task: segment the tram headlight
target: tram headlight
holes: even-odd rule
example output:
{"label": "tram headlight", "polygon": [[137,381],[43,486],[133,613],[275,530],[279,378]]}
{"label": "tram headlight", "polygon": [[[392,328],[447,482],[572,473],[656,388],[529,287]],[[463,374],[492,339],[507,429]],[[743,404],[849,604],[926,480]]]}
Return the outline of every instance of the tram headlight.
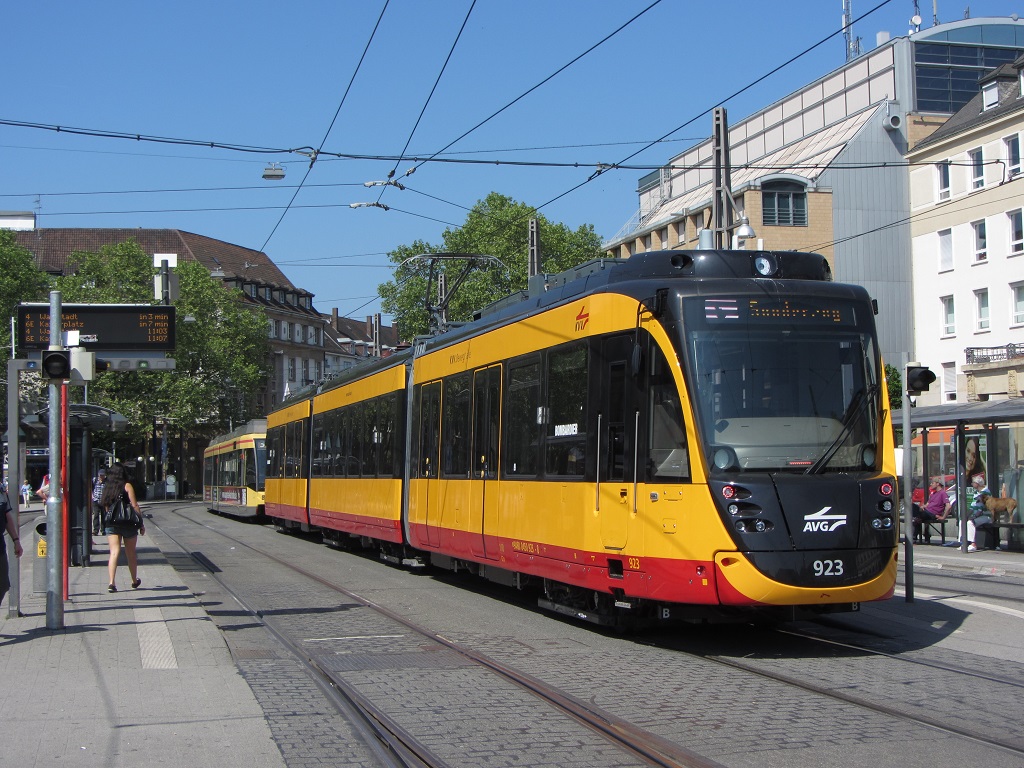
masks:
{"label": "tram headlight", "polygon": [[891,512],[893,508],[893,502],[889,499],[885,499],[887,500],[882,501],[880,505],[881,510],[887,512]]}
{"label": "tram headlight", "polygon": [[728,506],[728,510],[731,515],[736,515],[740,513],[740,509],[739,504],[733,503]]}
{"label": "tram headlight", "polygon": [[866,468],[872,468],[875,466],[876,458],[876,451],[874,445],[867,445],[862,448],[861,457],[862,466]]}
{"label": "tram headlight", "polygon": [[754,527],[755,531],[760,532],[764,532],[767,528],[766,522],[760,519],[756,519],[754,523]]}
{"label": "tram headlight", "polygon": [[720,447],[715,450],[713,456],[713,461],[716,468],[723,470],[737,466],[737,458],[735,453],[730,447]]}

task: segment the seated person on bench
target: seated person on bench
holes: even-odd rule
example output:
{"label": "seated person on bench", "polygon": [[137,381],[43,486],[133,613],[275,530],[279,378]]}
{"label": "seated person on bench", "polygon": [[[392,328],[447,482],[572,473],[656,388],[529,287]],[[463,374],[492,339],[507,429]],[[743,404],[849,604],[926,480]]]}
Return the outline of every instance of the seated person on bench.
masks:
{"label": "seated person on bench", "polygon": [[933,522],[943,522],[948,517],[951,505],[940,478],[933,478],[930,484],[930,494],[924,507],[919,507],[915,510],[917,514],[914,527],[915,539],[920,540],[923,532],[925,542],[930,542],[931,532],[929,524]]}

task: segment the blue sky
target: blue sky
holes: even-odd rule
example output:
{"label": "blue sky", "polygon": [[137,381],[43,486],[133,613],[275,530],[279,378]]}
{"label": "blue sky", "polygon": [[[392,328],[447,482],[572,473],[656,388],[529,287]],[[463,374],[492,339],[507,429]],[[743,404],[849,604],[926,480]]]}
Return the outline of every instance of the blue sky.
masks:
{"label": "blue sky", "polygon": [[[438,243],[445,228],[462,224],[468,208],[493,190],[542,208],[543,215],[574,228],[589,222],[603,238],[614,236],[637,208],[636,183],[644,170],[613,170],[563,196],[590,176],[598,163],[615,164],[681,125],[685,127],[628,162],[653,167],[711,133],[711,117],[702,112],[840,28],[842,0],[662,0],[606,42],[466,136],[438,157],[540,163],[579,163],[579,167],[399,162],[396,179],[417,164],[403,191],[389,187],[380,200],[391,209],[349,208],[350,203],[378,201],[381,190],[362,183],[386,178],[396,161],[320,158],[295,196],[310,162],[300,154],[280,155],[84,136],[0,124],[0,210],[36,210],[40,227],[149,227],[182,229],[268,252],[293,283],[313,292],[318,310],[360,317],[380,310],[375,288],[392,274],[385,252],[417,240]],[[389,0],[381,0],[145,2],[42,0],[7,4],[2,13],[5,31],[0,57],[4,86],[0,120],[268,148],[321,147],[327,152],[384,157],[432,155],[542,81],[650,6],[653,0],[464,0]],[[844,63],[846,50],[840,34],[726,105],[732,123]],[[877,31],[906,35],[913,1],[892,0],[854,26],[865,51],[874,47]],[[1024,3],[1007,0],[970,0],[972,18],[1023,13]],[[967,1],[938,0],[939,21],[963,19]],[[287,177],[281,182],[263,181],[261,172],[271,161],[282,161]],[[854,16],[866,14],[882,0],[853,0]],[[932,1],[920,0],[925,27],[932,24]]]}

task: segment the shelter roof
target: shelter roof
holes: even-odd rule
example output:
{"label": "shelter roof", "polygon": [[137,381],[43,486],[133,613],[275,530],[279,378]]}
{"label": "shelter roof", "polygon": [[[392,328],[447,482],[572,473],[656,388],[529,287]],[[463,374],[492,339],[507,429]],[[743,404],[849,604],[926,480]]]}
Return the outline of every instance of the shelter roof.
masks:
{"label": "shelter roof", "polygon": [[[1024,398],[1008,399],[969,403],[953,403],[934,406],[924,406],[911,408],[911,428],[953,427],[959,423],[966,424],[987,424],[1024,422]],[[899,425],[901,421],[900,410],[893,410],[892,415],[893,423]]]}

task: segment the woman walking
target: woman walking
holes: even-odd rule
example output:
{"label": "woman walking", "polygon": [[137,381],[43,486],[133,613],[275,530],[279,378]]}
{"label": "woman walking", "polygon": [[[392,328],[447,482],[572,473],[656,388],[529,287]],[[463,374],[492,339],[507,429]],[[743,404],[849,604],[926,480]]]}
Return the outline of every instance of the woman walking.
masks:
{"label": "woman walking", "polygon": [[139,513],[139,521],[143,520],[132,483],[128,482],[125,468],[119,463],[115,463],[108,471],[101,498],[99,503],[104,512],[104,532],[108,539],[110,553],[108,563],[109,583],[108,592],[112,593],[117,592],[115,579],[120,551],[123,544],[131,577],[131,585],[133,589],[138,589],[142,582],[137,573],[137,561],[136,548],[138,535],[145,535],[144,521],[138,527],[128,524],[111,523],[110,518],[111,509],[118,499]]}

